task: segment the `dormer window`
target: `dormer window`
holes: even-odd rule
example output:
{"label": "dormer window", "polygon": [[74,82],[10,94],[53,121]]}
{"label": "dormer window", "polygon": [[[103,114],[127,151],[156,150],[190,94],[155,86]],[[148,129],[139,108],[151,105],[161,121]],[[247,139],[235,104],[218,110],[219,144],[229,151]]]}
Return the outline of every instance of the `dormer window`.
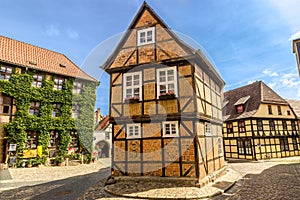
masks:
{"label": "dormer window", "polygon": [[244,105],[240,105],[236,106],[236,112],[239,114],[244,112]]}
{"label": "dormer window", "polygon": [[137,31],[137,44],[138,46],[148,44],[154,43],[155,41],[155,29],[154,27],[150,27],[152,28],[142,29]]}
{"label": "dormer window", "polygon": [[246,102],[250,99],[250,96],[245,96],[247,97],[243,97],[239,99],[238,100],[235,104],[234,104],[236,108],[236,113],[237,113],[239,114],[244,112]]}

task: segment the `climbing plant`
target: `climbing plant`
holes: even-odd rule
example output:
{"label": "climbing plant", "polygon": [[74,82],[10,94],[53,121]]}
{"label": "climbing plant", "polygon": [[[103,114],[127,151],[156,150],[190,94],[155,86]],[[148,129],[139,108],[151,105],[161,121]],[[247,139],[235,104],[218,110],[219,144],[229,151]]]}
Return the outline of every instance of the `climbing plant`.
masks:
{"label": "climbing plant", "polygon": [[[79,136],[79,145],[81,150],[84,149],[87,153],[91,153],[93,138],[94,114],[94,105],[96,98],[95,92],[97,85],[97,83],[85,81],[81,94],[72,94],[74,78],[68,78],[63,84],[62,90],[53,90],[54,83],[49,74],[43,82],[43,88],[32,87],[33,78],[32,75],[35,71],[29,70],[27,74],[18,74],[14,73],[11,77],[9,81],[5,80],[0,80],[0,92],[14,98],[16,103],[16,112],[12,121],[4,126],[5,133],[8,138],[9,143],[13,143],[17,144],[17,158],[18,162],[17,165],[20,166],[22,159],[24,149],[25,151],[27,140],[27,131],[33,131],[38,133],[38,145],[42,146],[43,151],[41,160],[48,156],[48,149],[50,138],[50,131],[55,131],[59,133],[57,148],[57,157],[65,157],[67,153],[70,142],[70,131],[77,131]],[[29,114],[30,104],[31,101],[40,102],[39,112],[37,116]],[[55,103],[61,104],[60,115],[59,117],[52,117],[53,105]],[[72,105],[76,104],[80,106],[80,111],[77,119],[72,119]]]}

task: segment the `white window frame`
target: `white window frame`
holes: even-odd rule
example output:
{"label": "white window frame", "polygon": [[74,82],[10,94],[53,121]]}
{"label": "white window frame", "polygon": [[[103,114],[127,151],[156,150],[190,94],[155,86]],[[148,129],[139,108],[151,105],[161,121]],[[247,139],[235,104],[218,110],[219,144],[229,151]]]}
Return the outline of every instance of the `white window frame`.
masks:
{"label": "white window frame", "polygon": [[[142,29],[137,31],[137,45],[139,46],[149,44],[151,44],[155,42],[155,27],[149,27],[151,28]],[[150,32],[152,33],[152,37],[151,41],[148,41],[148,33]],[[144,33],[145,40],[142,43],[141,40],[141,35]]]}
{"label": "white window frame", "polygon": [[[133,123],[135,124],[127,124],[126,131],[126,135],[127,137],[125,138],[130,139],[137,138],[141,138],[141,124],[137,123]],[[131,128],[133,128],[133,132],[134,134],[130,135],[129,132]],[[137,134],[134,133],[136,133],[137,130]]]}
{"label": "white window frame", "polygon": [[212,136],[212,127],[211,123],[204,123],[204,128],[205,136]]}
{"label": "white window frame", "polygon": [[[157,79],[157,99],[159,99],[160,93],[160,87],[161,85],[165,85],[166,87],[166,92],[167,94],[169,89],[168,85],[173,83],[174,85],[174,93],[176,97],[178,97],[178,93],[177,78],[177,73],[176,66],[171,66],[173,67],[168,67],[157,69],[156,73]],[[174,80],[170,81],[169,81],[167,77],[167,73],[169,70],[173,70],[174,78]],[[166,80],[164,81],[160,81],[160,72],[162,72],[164,71],[166,75]]]}
{"label": "white window frame", "polygon": [[[162,123],[163,133],[163,137],[179,137],[179,134],[178,121],[165,121],[163,122]],[[175,125],[175,133],[172,133],[172,132],[169,134],[166,133],[166,126],[168,125]]]}
{"label": "white window frame", "polygon": [[[134,98],[134,89],[139,89],[139,98],[138,98],[141,102],[142,98],[142,72],[141,71],[137,72],[125,73],[123,76],[123,101],[124,103],[127,97],[126,94],[126,90],[128,89],[132,89],[132,96],[130,97]],[[132,85],[130,86],[126,86],[126,81],[127,77],[130,77],[128,76],[132,76]],[[135,75],[139,75],[139,85],[134,85],[134,77]]]}

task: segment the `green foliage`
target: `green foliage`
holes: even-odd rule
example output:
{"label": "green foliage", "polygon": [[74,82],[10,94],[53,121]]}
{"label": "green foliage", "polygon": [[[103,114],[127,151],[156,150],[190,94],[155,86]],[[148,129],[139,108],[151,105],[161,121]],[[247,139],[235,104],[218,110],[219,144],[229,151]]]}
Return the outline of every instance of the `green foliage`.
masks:
{"label": "green foliage", "polygon": [[[82,90],[82,94],[72,94],[73,84],[74,79],[70,78],[65,82],[63,84],[63,90],[53,90],[54,82],[51,80],[44,80],[42,88],[36,88],[31,86],[33,81],[32,72],[27,73],[29,74],[12,74],[10,81],[0,80],[0,92],[10,96],[15,99],[17,111],[12,121],[4,126],[6,135],[7,135],[10,143],[16,143],[17,145],[18,158],[17,165],[20,166],[27,139],[27,131],[36,131],[38,134],[38,145],[42,145],[43,149],[43,155],[41,158],[37,158],[37,162],[41,163],[45,163],[45,159],[49,154],[48,149],[50,138],[50,131],[56,131],[59,133],[58,152],[58,156],[59,160],[64,159],[66,156],[70,141],[70,131],[78,130],[80,148],[85,149],[91,152],[93,139],[94,111],[94,104],[96,99],[95,92],[97,85],[96,83],[84,82],[84,86]],[[30,104],[31,101],[36,101],[40,102],[39,112],[39,116],[32,116],[29,114]],[[58,117],[52,117],[52,113],[53,103],[61,103],[61,115]],[[77,119],[72,119],[72,104],[78,104],[80,107],[80,112]]]}

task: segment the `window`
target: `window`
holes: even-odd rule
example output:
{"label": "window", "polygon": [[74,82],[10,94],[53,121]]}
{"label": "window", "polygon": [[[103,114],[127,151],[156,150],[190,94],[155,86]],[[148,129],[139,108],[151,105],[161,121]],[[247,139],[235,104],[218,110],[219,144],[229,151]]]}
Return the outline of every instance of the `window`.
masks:
{"label": "window", "polygon": [[283,130],[287,130],[287,122],[283,120],[282,123]]}
{"label": "window", "polygon": [[12,67],[5,66],[1,66],[0,71],[0,80],[9,80],[11,76],[12,72]]}
{"label": "window", "polygon": [[268,114],[272,115],[273,114],[272,111],[272,106],[270,105],[268,105]]}
{"label": "window", "polygon": [[141,125],[139,124],[127,124],[127,138],[141,138]]}
{"label": "window", "polygon": [[175,67],[170,67],[158,69],[157,72],[157,95],[158,99],[160,96],[170,95],[177,96],[177,76],[176,67],[174,66]]}
{"label": "window", "polygon": [[291,121],[292,131],[296,131],[296,125],[295,121]]}
{"label": "window", "polygon": [[62,90],[62,86],[64,81],[64,79],[59,77],[55,77],[54,80],[54,90]]}
{"label": "window", "polygon": [[218,137],[218,152],[219,156],[222,156],[223,152],[222,139],[221,137]]}
{"label": "window", "polygon": [[59,117],[61,113],[61,104],[57,103],[55,104],[53,104],[53,108],[52,115],[54,117]]}
{"label": "window", "polygon": [[110,138],[110,133],[109,132],[105,132],[105,140],[109,140]]}
{"label": "window", "polygon": [[140,72],[132,72],[134,73],[130,73],[124,74],[123,85],[124,86],[123,95],[124,101],[133,99],[140,100],[141,100],[142,82],[141,76],[142,78],[142,73]]}
{"label": "window", "polygon": [[280,145],[281,151],[289,151],[289,149],[288,138],[284,137],[282,138],[280,138]]}
{"label": "window", "polygon": [[204,126],[205,130],[203,131],[205,131],[205,135],[208,136],[212,136],[211,125],[210,123],[205,123],[205,128]]}
{"label": "window", "polygon": [[241,155],[252,155],[252,153],[251,140],[237,140],[238,150],[238,154]]}
{"label": "window", "polygon": [[168,122],[164,122],[162,123],[163,127],[163,137],[177,137],[179,135],[178,126],[178,121],[166,121]]}
{"label": "window", "polygon": [[0,114],[9,114],[11,111],[12,98],[7,96],[1,96],[0,99]]}
{"label": "window", "polygon": [[269,126],[271,131],[274,131],[275,129],[275,125],[274,120],[269,120]]}
{"label": "window", "polygon": [[80,109],[80,106],[78,105],[73,105],[72,108],[72,118],[78,118],[79,113]]}
{"label": "window", "polygon": [[27,133],[27,143],[26,145],[27,149],[36,149],[37,147],[37,132],[33,132],[29,131]]}
{"label": "window", "polygon": [[244,111],[244,105],[237,105],[236,107],[236,111],[239,115],[239,113],[243,113]]}
{"label": "window", "polygon": [[81,94],[82,89],[83,85],[82,83],[78,82],[74,82],[73,85],[73,93],[76,94]]}
{"label": "window", "polygon": [[58,132],[54,131],[50,131],[50,142],[49,147],[56,147],[58,143],[58,140],[59,136]]}
{"label": "window", "polygon": [[278,115],[282,115],[281,108],[281,106],[277,106],[278,111]]}
{"label": "window", "polygon": [[263,131],[263,125],[262,120],[257,120],[257,130],[259,131]]}
{"label": "window", "polygon": [[137,36],[137,44],[138,46],[148,44],[154,43],[155,41],[155,27],[153,27],[149,28],[140,30],[137,31],[138,38]]}
{"label": "window", "polygon": [[291,113],[288,109],[287,114],[287,115],[291,115]]}
{"label": "window", "polygon": [[43,79],[43,75],[35,74],[33,76],[34,82],[33,80],[32,86],[35,87],[41,88],[42,86]]}
{"label": "window", "polygon": [[32,101],[30,104],[30,110],[29,111],[30,115],[36,115],[37,116],[39,112],[40,102],[38,102]]}
{"label": "window", "polygon": [[233,133],[233,124],[234,123],[231,122],[227,123],[227,133]]}
{"label": "window", "polygon": [[75,131],[71,131],[70,134],[70,147],[78,147],[78,133]]}
{"label": "window", "polygon": [[292,141],[294,150],[298,150],[297,138],[296,137],[292,137]]}
{"label": "window", "polygon": [[240,134],[241,133],[246,132],[245,126],[245,122],[243,121],[239,121],[238,124]]}

